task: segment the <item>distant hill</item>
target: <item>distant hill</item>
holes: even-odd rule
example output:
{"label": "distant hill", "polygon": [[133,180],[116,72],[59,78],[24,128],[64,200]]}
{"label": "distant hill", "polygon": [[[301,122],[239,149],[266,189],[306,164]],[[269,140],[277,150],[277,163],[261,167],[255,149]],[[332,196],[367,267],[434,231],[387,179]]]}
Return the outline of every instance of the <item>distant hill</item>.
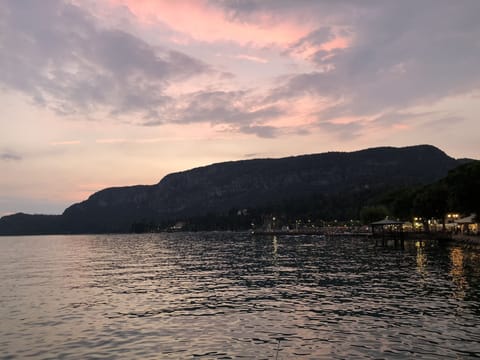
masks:
{"label": "distant hill", "polygon": [[[358,199],[354,205],[358,208],[367,196],[394,188],[431,183],[445,176],[447,172],[464,162],[453,159],[437,148],[428,144],[401,148],[387,147],[374,148],[353,152],[332,152],[275,159],[260,159],[224,162],[167,175],[158,184],[108,188],[93,194],[88,199],[67,208],[62,215],[53,216],[16,214],[0,218],[0,234],[89,233],[128,232],[134,222],[160,222],[225,213],[233,209],[251,209],[273,206],[283,201],[310,198],[328,199],[328,206],[333,207],[336,203],[335,199]],[[341,202],[337,202],[337,214],[342,217]]]}

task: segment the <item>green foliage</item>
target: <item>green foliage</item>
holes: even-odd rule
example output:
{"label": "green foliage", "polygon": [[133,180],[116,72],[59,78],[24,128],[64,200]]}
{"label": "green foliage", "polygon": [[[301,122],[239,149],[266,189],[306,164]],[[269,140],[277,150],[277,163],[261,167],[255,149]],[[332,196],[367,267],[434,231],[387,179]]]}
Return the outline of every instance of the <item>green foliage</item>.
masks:
{"label": "green foliage", "polygon": [[413,204],[413,208],[415,215],[425,218],[436,218],[440,219],[444,217],[448,210],[448,187],[441,181],[427,186],[417,192]]}
{"label": "green foliage", "polygon": [[[369,224],[375,221],[381,220],[388,216],[405,220],[410,220],[415,216],[425,218],[425,226],[428,230],[427,220],[431,218],[444,219],[446,213],[452,211],[468,214],[474,212],[480,214],[480,161],[473,161],[450,171],[446,178],[423,187],[411,186],[400,187],[394,190],[378,187],[374,189],[364,189],[333,194],[314,194],[302,197],[294,197],[272,202],[266,205],[249,209],[246,216],[236,214],[239,210],[233,209],[227,213],[221,214],[211,213],[207,215],[177,220],[187,220],[185,230],[248,230],[253,222],[257,227],[265,223],[274,216],[276,217],[276,227],[279,228],[283,225],[288,225],[293,229],[298,218],[305,223],[309,218],[312,222],[356,219],[360,218],[363,224]],[[151,231],[152,224],[140,223],[132,226],[132,231]],[[168,228],[171,224],[167,225],[161,224],[158,228]]]}
{"label": "green foliage", "polygon": [[409,187],[402,188],[384,193],[377,202],[377,204],[382,204],[388,208],[391,215],[395,218],[405,220],[409,220],[414,216],[413,211],[413,207],[414,201],[419,191],[418,187],[413,186]]}
{"label": "green foliage", "polygon": [[445,180],[446,185],[448,186],[449,194],[449,205],[452,210],[466,214],[475,213],[480,217],[480,161],[472,161],[472,162],[462,165],[451,171],[449,173]]}
{"label": "green foliage", "polygon": [[376,200],[373,204],[387,206],[393,216],[405,220],[410,219],[414,216],[422,217],[426,220],[432,218],[443,219],[448,212],[459,212],[467,215],[471,213],[480,214],[480,161],[471,161],[456,168],[448,173],[448,176],[438,181],[420,188],[416,187],[406,187],[402,189],[385,193]]}
{"label": "green foliage", "polygon": [[384,219],[389,215],[389,211],[388,210],[385,206],[381,205],[376,205],[378,206],[368,206],[361,209],[360,214],[360,219],[363,224],[370,224],[370,223]]}

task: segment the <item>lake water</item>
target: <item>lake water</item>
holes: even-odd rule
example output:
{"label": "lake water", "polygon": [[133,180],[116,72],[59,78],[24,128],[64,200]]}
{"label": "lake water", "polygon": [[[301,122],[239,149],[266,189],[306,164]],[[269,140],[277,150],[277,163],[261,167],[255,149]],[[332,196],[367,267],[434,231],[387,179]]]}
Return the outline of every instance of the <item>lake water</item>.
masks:
{"label": "lake water", "polygon": [[370,240],[346,238],[292,237],[287,236],[254,238],[246,234],[223,233],[10,237],[0,237],[0,358],[84,358],[227,359],[236,358],[257,359],[406,358],[427,359],[480,357],[480,251],[457,246],[407,242],[404,249],[387,246],[377,246]]}

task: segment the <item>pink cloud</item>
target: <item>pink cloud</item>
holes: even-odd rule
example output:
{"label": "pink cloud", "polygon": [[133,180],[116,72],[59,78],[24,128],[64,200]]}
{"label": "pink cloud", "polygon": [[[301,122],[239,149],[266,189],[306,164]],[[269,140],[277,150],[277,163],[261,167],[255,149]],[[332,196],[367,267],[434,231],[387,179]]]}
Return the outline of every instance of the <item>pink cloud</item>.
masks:
{"label": "pink cloud", "polygon": [[363,121],[364,120],[357,118],[359,117],[338,117],[329,122],[336,125],[346,125],[354,123],[359,121]]}
{"label": "pink cloud", "polygon": [[161,142],[165,140],[164,138],[133,138],[129,139],[123,138],[101,138],[94,141],[98,144],[116,144],[125,143],[140,144],[144,144]]}
{"label": "pink cloud", "polygon": [[127,142],[127,140],[123,138],[106,138],[104,139],[99,139],[95,140],[96,143],[101,144],[115,144]]}
{"label": "pink cloud", "polygon": [[[232,41],[244,45],[249,44],[259,46],[272,45],[287,46],[312,31],[312,24],[301,24],[297,21],[292,21],[284,18],[281,22],[266,13],[258,16],[255,23],[238,21],[228,18],[227,14],[220,8],[214,7],[204,0],[191,1],[185,0],[168,1],[138,0],[110,0],[112,5],[125,6],[145,25],[154,25],[159,22],[167,25],[174,30],[187,35],[193,39],[206,42],[223,41]],[[173,39],[178,42],[178,36]],[[185,38],[180,40],[184,42]]]}
{"label": "pink cloud", "polygon": [[311,116],[324,107],[319,100],[308,96],[295,99],[277,101],[276,105],[285,111],[283,115],[277,117],[263,123],[265,125],[284,128],[303,127],[308,127],[316,121],[316,116]]}
{"label": "pink cloud", "polygon": [[351,39],[347,37],[337,37],[335,38],[322,44],[321,45],[320,50],[331,51],[337,49],[342,49],[346,48],[350,45]]}
{"label": "pink cloud", "polygon": [[407,124],[401,123],[399,124],[394,124],[393,127],[394,129],[399,130],[407,130],[411,129],[411,126]]}
{"label": "pink cloud", "polygon": [[80,141],[76,140],[68,140],[66,141],[58,141],[50,142],[50,145],[55,146],[59,146],[66,145],[64,146],[73,145],[77,145],[81,143]]}
{"label": "pink cloud", "polygon": [[235,58],[240,59],[256,62],[264,64],[270,62],[266,59],[262,58],[246,54],[238,54],[240,55],[236,55]]}
{"label": "pink cloud", "polygon": [[303,59],[311,59],[317,52],[322,51],[326,52],[326,53],[321,60],[327,60],[334,56],[334,50],[343,49],[348,48],[352,42],[352,38],[343,36],[339,36],[322,43],[306,43],[301,47],[292,51],[292,55],[296,56]]}

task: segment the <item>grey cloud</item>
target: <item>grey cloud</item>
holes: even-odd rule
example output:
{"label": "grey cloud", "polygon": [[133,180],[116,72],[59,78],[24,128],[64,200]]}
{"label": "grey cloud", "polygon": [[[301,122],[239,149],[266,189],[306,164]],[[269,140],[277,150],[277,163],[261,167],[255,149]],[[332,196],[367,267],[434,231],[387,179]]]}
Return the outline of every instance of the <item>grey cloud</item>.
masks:
{"label": "grey cloud", "polygon": [[[305,52],[309,52],[312,47],[318,47],[323,44],[336,38],[337,35],[346,36],[347,30],[340,28],[337,29],[333,26],[328,27],[326,26],[321,26],[290,46],[284,53],[284,54],[288,55]],[[333,69],[335,65],[335,59],[345,50],[341,49],[332,49],[328,50],[320,49],[310,55],[309,60],[316,65],[319,74],[324,74]]]}
{"label": "grey cloud", "polygon": [[291,127],[278,127],[266,125],[246,125],[248,126],[243,126],[236,130],[246,134],[253,134],[259,137],[264,138],[275,138],[286,135],[290,135],[305,136],[310,134],[311,132],[310,126],[306,126],[298,127],[295,126]]}
{"label": "grey cloud", "polygon": [[247,153],[246,155],[245,153],[243,157],[246,158],[257,158],[261,156],[261,154],[259,153]]}
{"label": "grey cloud", "polygon": [[[386,111],[398,111],[418,105],[428,105],[449,96],[465,94],[480,89],[480,74],[478,70],[480,26],[477,16],[480,12],[480,2],[465,0],[460,6],[457,2],[425,0],[421,2],[408,0],[404,1],[362,2],[342,3],[357,11],[350,11],[346,23],[352,30],[352,42],[350,47],[330,53],[323,50],[314,55],[311,59],[321,70],[303,74],[295,74],[282,86],[273,90],[270,99],[289,98],[306,94],[323,97],[339,102],[322,113],[322,119],[326,120],[339,116],[350,116],[374,115]],[[328,71],[323,70],[326,63],[331,65]]]}
{"label": "grey cloud", "polygon": [[16,90],[28,94],[37,105],[49,106],[60,114],[88,113],[103,109],[114,115],[123,115],[132,112],[151,114],[165,106],[171,99],[163,93],[169,83],[212,71],[206,64],[182,53],[152,46],[132,35],[119,30],[100,28],[93,16],[73,4],[56,0],[34,1],[15,1],[11,0],[0,3],[0,67],[4,70],[0,74],[0,83],[4,88]]}
{"label": "grey cloud", "polygon": [[431,112],[415,113],[411,112],[389,112],[376,117],[369,124],[375,125],[386,126],[390,126],[424,118],[435,113]]}
{"label": "grey cloud", "polygon": [[[238,19],[238,21],[245,21],[254,18],[258,13],[267,12],[276,16],[282,19],[282,15],[294,13],[297,11],[302,12],[303,18],[308,18],[309,14],[313,18],[317,19],[329,17],[333,13],[340,15],[347,11],[351,10],[350,5],[355,4],[359,0],[336,0],[334,1],[328,0],[247,0],[241,1],[209,0],[209,3],[214,6],[218,6],[224,9],[229,17],[233,19]],[[376,0],[363,0],[362,3],[374,3],[379,2]],[[301,11],[307,7],[308,13]]]}
{"label": "grey cloud", "polygon": [[277,136],[278,134],[278,129],[274,127],[270,126],[258,126],[253,125],[249,126],[245,126],[240,128],[240,132],[247,134],[254,134],[262,138],[273,138]]}
{"label": "grey cloud", "polygon": [[[410,107],[431,104],[448,96],[463,94],[480,89],[480,73],[477,69],[480,56],[480,24],[478,20],[480,1],[463,0],[462,5],[448,0],[359,1],[355,0],[258,0],[236,1],[210,0],[211,4],[222,7],[232,20],[253,22],[266,11],[274,19],[299,15],[320,24],[318,28],[291,46],[291,52],[323,43],[342,31],[353,40],[347,49],[319,50],[309,59],[316,70],[301,74],[293,74],[263,98],[254,98],[252,91],[207,91],[171,98],[164,92],[169,84],[213,71],[208,65],[183,53],[153,46],[126,32],[101,27],[93,16],[74,4],[58,0],[32,1],[4,0],[0,5],[0,87],[16,90],[28,95],[38,106],[48,106],[61,114],[86,114],[101,110],[119,117],[133,112],[142,114],[145,125],[152,126],[168,123],[184,123],[209,122],[213,124],[226,124],[239,131],[265,137],[277,136],[286,132],[261,124],[284,113],[274,102],[307,95],[335,104],[317,114],[320,128],[336,136],[347,138],[361,134],[364,123],[336,124],[330,120],[340,116],[377,116],[373,123],[382,127],[409,120]],[[227,73],[215,73],[224,80],[234,75]]]}
{"label": "grey cloud", "polygon": [[246,91],[204,91],[189,95],[185,98],[186,106],[177,110],[176,115],[176,122],[183,123],[208,122],[215,124],[221,123],[238,124],[249,124],[255,121],[264,121],[278,116],[283,113],[281,109],[275,106],[268,106],[255,110],[251,110],[256,104],[255,100],[250,99],[251,94]]}
{"label": "grey cloud", "polygon": [[329,71],[335,68],[335,60],[346,50],[342,49],[333,49],[328,51],[324,50],[319,50],[314,53],[310,58],[310,60],[325,71]]}
{"label": "grey cloud", "polygon": [[[257,100],[251,100],[251,91],[205,91],[173,97],[168,96],[165,90],[169,84],[203,74],[215,75],[224,80],[234,75],[224,72],[216,72],[202,62],[180,52],[152,46],[137,37],[123,31],[99,27],[94,17],[81,8],[70,3],[57,0],[47,0],[41,4],[37,1],[11,1],[2,2],[3,10],[0,14],[0,67],[9,71],[0,72],[0,86],[22,92],[30,96],[33,102],[39,106],[47,106],[61,115],[81,114],[87,117],[100,110],[116,117],[133,113],[140,114],[144,126],[154,126],[170,123],[186,124],[190,123],[207,122],[214,124],[232,124],[233,128],[248,127],[279,115],[282,111],[274,106],[260,106]],[[273,132],[261,127],[251,132],[262,136],[272,136]]]}
{"label": "grey cloud", "polygon": [[307,95],[318,96],[326,98],[332,101],[335,101],[341,98],[342,94],[342,86],[334,82],[334,75],[330,73],[310,72],[312,73],[305,73],[291,76],[287,80],[286,84],[273,89],[266,98],[267,102]]}
{"label": "grey cloud", "polygon": [[167,109],[168,118],[158,118],[154,116],[148,117],[142,125],[147,126],[157,126],[166,123],[188,124],[197,123],[209,123],[213,125],[224,124],[229,126],[229,129],[255,135],[266,138],[277,136],[280,133],[276,131],[274,127],[260,125],[263,122],[275,118],[280,115],[284,114],[284,110],[277,106],[272,105],[260,107],[260,101],[252,97],[252,91],[219,91],[201,91],[189,94],[177,99],[177,103]]}
{"label": "grey cloud", "polygon": [[424,127],[438,131],[444,130],[453,127],[457,126],[460,123],[465,121],[465,118],[458,116],[446,116],[448,117],[444,117],[431,120],[424,123],[421,125]]}
{"label": "grey cloud", "polygon": [[318,123],[318,126],[323,130],[329,133],[335,137],[340,140],[351,140],[361,135],[364,127],[363,123],[358,121],[354,122],[346,123],[335,123],[328,121]]}
{"label": "grey cloud", "polygon": [[311,134],[310,130],[305,128],[296,128],[294,131],[294,132],[296,135],[300,135],[305,136]]}
{"label": "grey cloud", "polygon": [[11,152],[4,152],[0,153],[0,160],[7,161],[18,161],[22,160],[22,157],[19,155],[15,153]]}
{"label": "grey cloud", "polygon": [[[291,50],[303,50],[309,47],[313,44],[321,44],[330,40],[334,38],[334,35],[331,27],[320,27],[313,31],[306,36],[302,38],[295,43],[291,45]],[[326,55],[327,53],[325,50],[324,52]]]}
{"label": "grey cloud", "polygon": [[164,123],[166,122],[161,119],[156,119],[158,120],[152,119],[154,120],[148,120],[143,122],[141,125],[145,126],[152,127],[163,125],[166,124]]}

